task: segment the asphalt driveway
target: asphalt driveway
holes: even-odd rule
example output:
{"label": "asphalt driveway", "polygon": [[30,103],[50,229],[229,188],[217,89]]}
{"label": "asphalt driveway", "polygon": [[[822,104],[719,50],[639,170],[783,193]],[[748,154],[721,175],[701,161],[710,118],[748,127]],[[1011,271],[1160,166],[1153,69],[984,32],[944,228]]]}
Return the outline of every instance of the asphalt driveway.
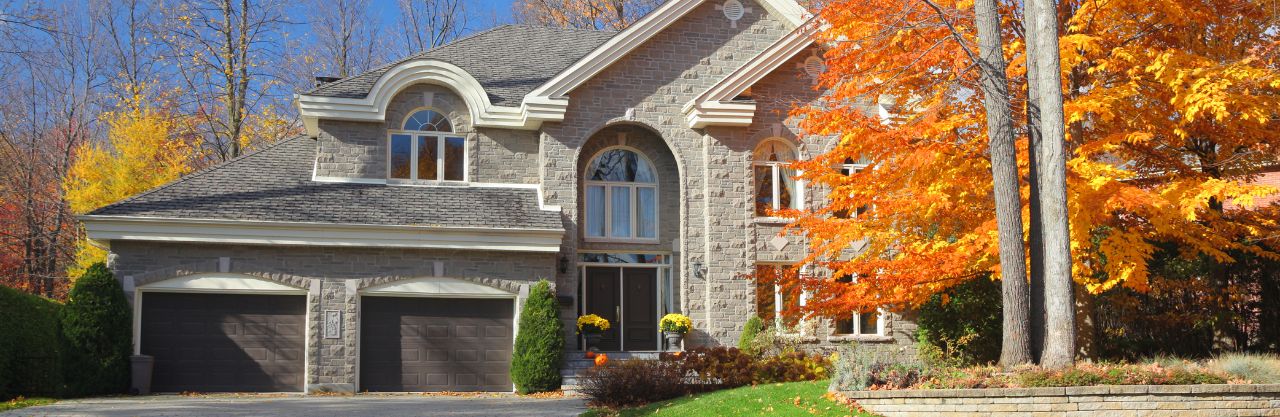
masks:
{"label": "asphalt driveway", "polygon": [[574,397],[562,397],[541,399],[523,398],[510,394],[493,394],[460,396],[403,394],[399,395],[362,394],[354,396],[246,395],[179,396],[173,395],[65,400],[48,406],[32,407],[0,413],[0,417],[27,416],[100,416],[106,417],[161,416],[280,416],[284,417],[339,416],[373,417],[378,416],[441,416],[445,417],[484,416],[576,416],[586,410],[583,399]]}

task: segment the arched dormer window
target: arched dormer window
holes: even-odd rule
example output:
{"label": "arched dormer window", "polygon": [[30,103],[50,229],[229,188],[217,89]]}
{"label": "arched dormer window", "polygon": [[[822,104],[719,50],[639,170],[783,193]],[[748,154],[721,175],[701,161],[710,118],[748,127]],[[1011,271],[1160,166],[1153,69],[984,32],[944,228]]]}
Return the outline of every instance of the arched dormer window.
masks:
{"label": "arched dormer window", "polygon": [[584,224],[585,238],[589,240],[640,241],[657,241],[658,207],[657,178],[653,165],[644,157],[635,151],[625,148],[610,148],[596,155],[590,162],[585,172],[584,197],[585,201]]}
{"label": "arched dormer window", "polygon": [[403,122],[402,129],[389,132],[388,147],[388,178],[395,180],[466,181],[467,162],[466,151],[466,142],[463,137],[457,136],[449,119],[438,111],[427,109],[421,109],[411,113]]}
{"label": "arched dormer window", "polygon": [[753,168],[755,184],[755,215],[761,217],[768,217],[770,211],[790,208],[799,209],[803,207],[802,184],[795,181],[796,171],[787,165],[796,160],[796,149],[783,139],[774,138],[761,142],[753,153]]}

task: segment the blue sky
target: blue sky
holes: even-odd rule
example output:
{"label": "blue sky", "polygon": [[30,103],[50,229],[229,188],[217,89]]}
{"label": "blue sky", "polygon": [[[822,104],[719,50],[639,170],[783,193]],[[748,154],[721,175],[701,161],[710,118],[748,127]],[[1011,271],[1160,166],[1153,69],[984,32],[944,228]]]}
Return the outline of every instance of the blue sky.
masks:
{"label": "blue sky", "polygon": [[[512,23],[512,6],[513,0],[463,0],[470,16],[469,30],[482,30],[492,26],[496,23]],[[393,21],[394,14],[398,12],[398,0],[372,0],[370,3],[371,7],[376,8],[376,12],[383,20],[388,22]]]}

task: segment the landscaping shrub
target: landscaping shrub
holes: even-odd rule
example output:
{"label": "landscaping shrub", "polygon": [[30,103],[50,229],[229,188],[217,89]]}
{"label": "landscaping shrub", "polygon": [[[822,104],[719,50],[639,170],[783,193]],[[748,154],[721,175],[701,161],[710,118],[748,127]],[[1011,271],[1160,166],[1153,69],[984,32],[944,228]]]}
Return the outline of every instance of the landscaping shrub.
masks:
{"label": "landscaping shrub", "polygon": [[918,339],[937,349],[931,349],[927,346],[920,353],[934,365],[961,366],[988,364],[999,359],[1002,332],[1001,291],[999,282],[984,278],[977,278],[932,296],[918,310]]}
{"label": "landscaping shrub", "polygon": [[888,378],[882,372],[891,369],[928,369],[920,360],[918,356],[908,351],[897,349],[880,349],[862,348],[854,343],[837,347],[837,360],[832,364],[830,373],[831,381],[831,388],[837,390],[865,390]]}
{"label": "landscaping shrub", "polygon": [[63,383],[59,314],[63,306],[54,301],[20,292],[0,285],[0,400],[7,400],[19,396],[52,396],[60,394]]}
{"label": "landscaping shrub", "polygon": [[1038,370],[1030,370],[1019,373],[1017,379],[1019,385],[1025,387],[1059,387],[1105,385],[1175,385],[1198,384],[1219,384],[1228,382],[1225,377],[1208,370],[1193,366],[1181,366],[1173,368],[1162,367],[1158,364],[1140,365],[1133,364],[1105,365],[1082,364],[1070,369],[1060,371]]}
{"label": "landscaping shrub", "polygon": [[69,294],[67,303],[62,313],[62,329],[68,355],[64,368],[70,394],[79,396],[100,394],[123,393],[127,390],[130,380],[129,356],[131,352],[131,311],[121,286],[104,264],[98,263],[91,266],[75,283]]}
{"label": "landscaping shrub", "polygon": [[757,384],[768,383],[807,381],[823,379],[827,378],[827,370],[830,365],[827,359],[820,355],[807,355],[802,352],[791,352],[765,358],[756,362],[753,382]]}
{"label": "landscaping shrub", "polygon": [[547,281],[541,280],[532,286],[522,310],[512,360],[511,375],[518,392],[524,394],[549,391],[559,389],[561,384],[560,370],[562,365],[564,344],[563,325],[560,319],[558,305]]}
{"label": "landscaping shrub", "polygon": [[594,405],[609,407],[621,407],[634,406],[678,397],[686,393],[686,386],[682,382],[680,362],[668,360],[622,360],[588,369],[582,376],[579,391],[589,397]]}
{"label": "landscaping shrub", "polygon": [[742,386],[751,384],[755,377],[755,358],[748,354],[736,348],[724,347],[701,347],[688,350],[679,356],[678,362],[680,366],[681,374],[693,378],[690,382],[690,392],[702,392]]}
{"label": "landscaping shrub", "polygon": [[1280,356],[1272,354],[1255,354],[1233,353],[1219,356],[1208,363],[1209,368],[1249,382],[1261,384],[1280,384]]}
{"label": "landscaping shrub", "polygon": [[758,354],[754,350],[757,337],[765,328],[763,322],[758,315],[752,315],[745,324],[743,331],[740,336],[738,344],[738,348],[743,351],[753,355]]}

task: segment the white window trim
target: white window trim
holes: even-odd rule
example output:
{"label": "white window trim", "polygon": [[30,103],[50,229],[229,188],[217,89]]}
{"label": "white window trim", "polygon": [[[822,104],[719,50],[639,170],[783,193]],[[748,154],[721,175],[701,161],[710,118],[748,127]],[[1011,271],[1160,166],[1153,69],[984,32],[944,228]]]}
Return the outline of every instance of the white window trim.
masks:
{"label": "white window trim", "polygon": [[[751,174],[753,203],[751,209],[756,219],[766,219],[770,222],[788,222],[789,220],[775,216],[761,215],[755,212],[755,201],[759,199],[759,190],[755,183],[755,167],[770,167],[772,186],[771,194],[772,210],[776,211],[781,209],[780,204],[780,198],[782,171],[785,166],[795,161],[759,161],[754,159],[755,150],[771,142],[776,142],[788,147],[798,160],[799,156],[797,148],[781,138],[771,138],[760,142],[752,152],[752,170]],[[799,210],[805,210],[805,192],[806,184],[803,179],[795,179],[796,191],[793,197],[793,204]],[[804,171],[796,169],[796,176],[803,175]]]}
{"label": "white window trim", "polygon": [[[877,317],[875,333],[863,333],[862,328],[861,315],[865,313],[851,312],[849,317],[852,321],[852,333],[837,333],[837,329],[834,322],[832,324],[832,335],[839,337],[881,337],[885,336],[885,327],[886,311],[882,308],[876,308]],[[852,279],[855,283],[858,279],[857,275],[853,275]]]}
{"label": "white window trim", "polygon": [[[779,335],[802,336],[806,336],[804,331],[806,327],[805,323],[809,319],[803,319],[797,320],[796,326],[785,326],[782,315],[784,308],[784,301],[781,286],[775,283],[773,286],[774,306],[774,321],[773,326]],[[807,306],[807,302],[811,295],[809,290],[801,290],[797,295],[798,299],[797,302],[799,307],[803,307]],[[764,266],[769,266],[782,269],[794,266],[790,263],[768,262],[757,262],[755,267]],[[803,266],[800,273],[803,277],[807,269],[807,266]]]}
{"label": "white window trim", "polygon": [[[843,175],[848,176],[861,172],[871,166],[869,163],[852,163],[850,164],[841,164],[840,168]],[[859,217],[859,210],[854,209],[847,218],[850,219],[855,219]],[[861,207],[866,207],[865,212],[869,212],[875,207],[871,204],[868,204]]]}
{"label": "white window trim", "polygon": [[[660,177],[656,167],[648,157],[638,150],[627,146],[612,146],[595,153],[587,162],[588,167],[602,154],[611,150],[620,149],[629,151],[641,158],[648,164],[654,175],[654,182],[650,183],[588,180],[584,171],[582,194],[583,204],[582,231],[583,239],[588,242],[617,243],[658,243],[661,226],[661,207],[659,183]],[[612,232],[613,221],[612,194],[614,186],[629,188],[631,207],[630,227],[631,237],[613,237]],[[592,218],[590,218],[589,202],[586,197],[587,189],[593,186],[599,186],[604,187],[604,236],[593,236],[589,234],[588,227]],[[652,188],[654,195],[654,234],[652,238],[639,237],[639,230],[638,189],[640,188]]]}
{"label": "white window trim", "polygon": [[[434,184],[438,183],[453,184],[458,184],[471,182],[471,143],[464,134],[459,134],[455,132],[434,132],[434,130],[417,130],[387,129],[387,184]],[[417,178],[417,143],[421,137],[436,137],[435,146],[435,179],[423,179]],[[410,161],[408,161],[408,174],[411,178],[392,178],[392,137],[397,136],[410,136]],[[444,179],[444,143],[450,138],[462,139],[462,179]]]}

